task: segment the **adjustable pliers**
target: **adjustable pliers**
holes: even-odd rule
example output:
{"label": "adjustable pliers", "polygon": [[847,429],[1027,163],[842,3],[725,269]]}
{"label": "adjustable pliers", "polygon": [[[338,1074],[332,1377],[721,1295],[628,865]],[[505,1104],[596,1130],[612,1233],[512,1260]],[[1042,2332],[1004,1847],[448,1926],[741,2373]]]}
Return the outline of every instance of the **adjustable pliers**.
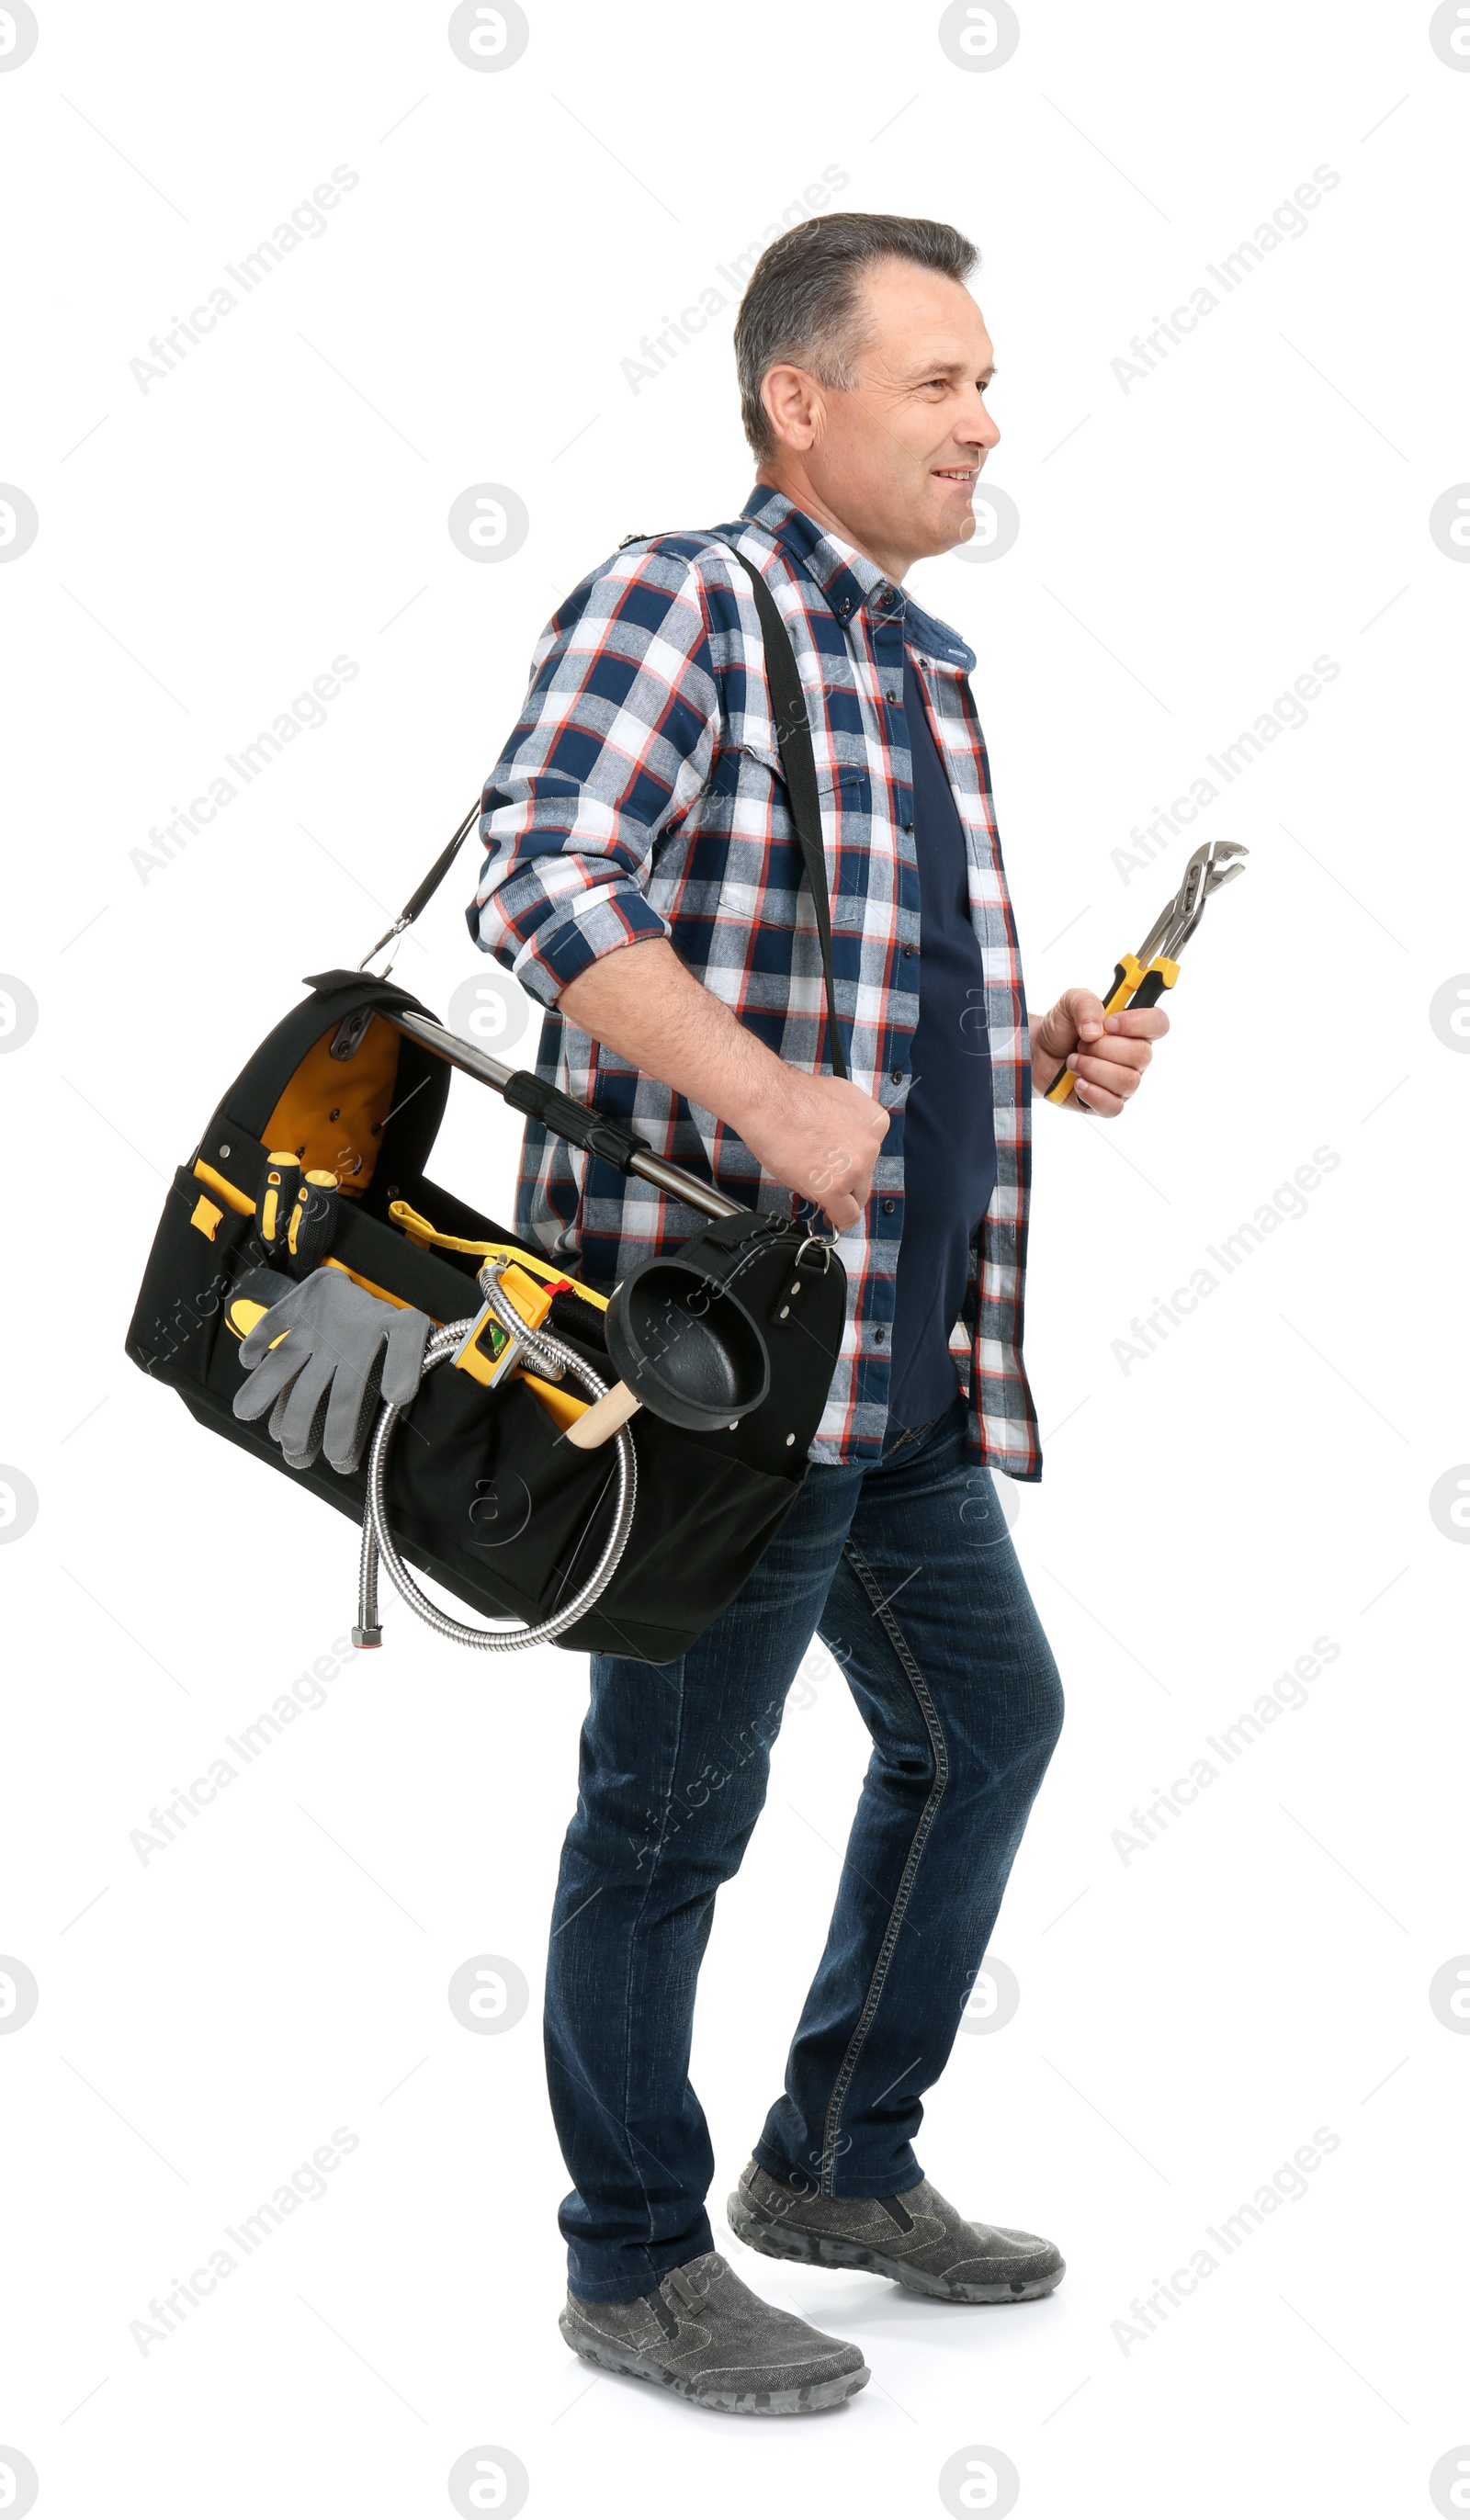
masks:
{"label": "adjustable pliers", "polygon": [[[1129,1008],[1150,1008],[1179,978],[1179,957],[1198,925],[1208,898],[1244,870],[1239,861],[1249,853],[1243,844],[1221,840],[1201,845],[1188,859],[1178,892],[1166,904],[1136,956],[1127,953],[1118,964],[1102,1008],[1106,1016]],[[1064,1065],[1044,1098],[1059,1104],[1073,1095],[1076,1073]]]}

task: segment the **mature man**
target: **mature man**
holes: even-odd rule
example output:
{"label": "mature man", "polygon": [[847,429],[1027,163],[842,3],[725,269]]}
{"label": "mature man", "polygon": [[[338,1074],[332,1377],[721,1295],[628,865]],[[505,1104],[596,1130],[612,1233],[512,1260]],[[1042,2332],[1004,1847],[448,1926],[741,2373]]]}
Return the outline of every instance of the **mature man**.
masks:
{"label": "mature man", "polygon": [[[546,1007],[539,1069],[749,1206],[811,1199],[835,1229],[851,1290],[842,1356],[797,1502],[732,1607],[671,1666],[597,1655],[550,1949],[545,2034],[552,2106],[573,2187],[559,2218],[570,2255],[564,2337],[586,2359],[737,2412],[794,2413],[837,2404],[869,2379],[862,2353],[759,2299],[715,2251],[704,2205],[713,2148],[688,2071],[696,1982],[719,1885],[736,1870],[762,1802],[782,1699],[815,1631],[838,1659],[873,1742],[826,1945],[771,2111],[727,2211],[737,2236],[764,2255],[875,2272],[921,2295],[969,2304],[1036,2298],[1064,2272],[1051,2243],[965,2220],[926,2180],[913,2148],[923,2093],[944,2066],[1062,1716],[1058,1679],[996,1503],[989,1470],[1039,1477],[1037,1426],[1020,1358],[1031,1097],[1069,1065],[1079,1107],[1113,1117],[1135,1091],[1167,1020],[1157,1010],[1106,1018],[1091,991],[1070,989],[1030,1034],[965,644],[901,592],[909,567],[968,538],[978,471],[1000,434],[985,405],[994,357],[967,281],[975,249],[945,224],[850,213],[816,219],[774,243],[751,275],[735,335],[743,415],[758,482],[739,518],[716,530],[638,537],[581,582],[542,636],[521,718],[486,786],[474,933]],[[531,1125],[520,1179],[517,1230],[604,1287],[646,1253],[687,1240],[701,1219]],[[822,795],[845,1082],[829,1072],[816,917],[780,771],[757,610],[735,550],[756,562],[791,634],[808,706]]]}

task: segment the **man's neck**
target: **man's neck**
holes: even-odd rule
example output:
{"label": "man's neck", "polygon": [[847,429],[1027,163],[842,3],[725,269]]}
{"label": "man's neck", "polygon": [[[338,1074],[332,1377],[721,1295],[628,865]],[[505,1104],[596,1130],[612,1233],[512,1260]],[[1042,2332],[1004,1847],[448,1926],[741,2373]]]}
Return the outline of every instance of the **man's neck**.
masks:
{"label": "man's neck", "polygon": [[824,531],[834,535],[876,567],[894,584],[901,584],[913,561],[896,552],[887,552],[875,547],[817,495],[806,474],[789,472],[784,466],[762,464],[757,468],[757,486],[774,488]]}

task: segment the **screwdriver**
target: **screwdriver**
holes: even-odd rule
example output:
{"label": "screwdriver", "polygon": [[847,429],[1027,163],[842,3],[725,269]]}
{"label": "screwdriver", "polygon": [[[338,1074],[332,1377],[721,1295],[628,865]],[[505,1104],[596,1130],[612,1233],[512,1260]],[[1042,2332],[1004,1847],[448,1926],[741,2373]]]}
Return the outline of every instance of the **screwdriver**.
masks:
{"label": "screwdriver", "polygon": [[296,1279],[304,1279],[321,1265],[331,1247],[336,1224],[338,1196],[337,1176],[327,1170],[311,1169],[304,1174],[290,1208],[287,1233],[287,1246],[290,1268]]}
{"label": "screwdriver", "polygon": [[256,1237],[266,1266],[285,1266],[290,1226],[301,1180],[301,1168],[293,1152],[269,1152],[255,1204]]}

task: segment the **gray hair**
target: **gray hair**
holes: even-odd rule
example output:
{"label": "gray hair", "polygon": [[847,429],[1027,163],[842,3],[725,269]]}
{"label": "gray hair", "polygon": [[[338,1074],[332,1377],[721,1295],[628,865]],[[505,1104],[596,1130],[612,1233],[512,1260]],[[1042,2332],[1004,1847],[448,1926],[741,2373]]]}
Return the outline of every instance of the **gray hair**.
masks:
{"label": "gray hair", "polygon": [[788,363],[801,367],[830,389],[849,389],[856,380],[853,362],[860,347],[860,291],[864,273],[877,261],[899,258],[963,284],[979,261],[976,248],[953,226],[927,219],[847,211],[811,219],[775,241],[757,261],[741,300],[734,334],[744,433],[758,461],[770,458],[776,444],[761,397],[762,382],[773,367]]}

